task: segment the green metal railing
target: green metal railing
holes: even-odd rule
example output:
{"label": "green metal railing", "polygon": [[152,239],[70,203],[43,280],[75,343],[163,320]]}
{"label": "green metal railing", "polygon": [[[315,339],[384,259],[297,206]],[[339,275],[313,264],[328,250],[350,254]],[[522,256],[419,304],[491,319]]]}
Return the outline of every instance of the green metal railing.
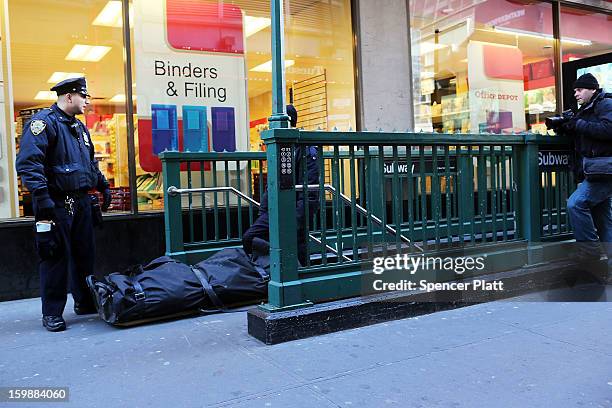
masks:
{"label": "green metal railing", "polygon": [[210,153],[178,152],[165,152],[160,155],[163,165],[163,181],[168,191],[164,198],[165,212],[166,253],[182,261],[190,263],[198,262],[224,247],[240,245],[243,232],[252,224],[258,213],[258,202],[266,187],[265,172],[266,154],[262,152]]}
{"label": "green metal railing", "polygon": [[[282,308],[300,304],[358,295],[361,291],[359,280],[374,258],[398,253],[429,254],[478,248],[487,245],[566,238],[570,230],[564,203],[574,187],[569,169],[542,170],[538,165],[538,149],[561,149],[568,142],[564,138],[530,135],[455,135],[411,133],[351,132],[310,132],[293,129],[273,129],[264,134],[268,153],[190,153],[166,152],[162,154],[164,182],[168,192],[165,197],[167,254],[185,262],[194,263],[224,247],[241,245],[242,234],[257,215],[257,198],[263,192],[264,168],[268,167],[267,181],[269,194],[272,277],[269,294],[271,308]],[[297,177],[293,172],[288,183],[282,169],[279,151],[294,148],[299,144],[318,147],[319,184],[296,186]],[[307,188],[310,193],[304,202],[305,224],[303,239],[309,243],[305,265],[299,265],[297,254],[296,196]],[[302,180],[308,180],[302,165]]]}
{"label": "green metal railing", "polygon": [[[272,113],[269,119],[270,129],[263,134],[267,153],[189,153],[167,152],[162,154],[164,184],[170,191],[165,195],[166,253],[187,262],[196,262],[222,246],[239,245],[242,232],[253,220],[256,205],[248,199],[255,195],[250,170],[252,162],[258,162],[260,170],[266,160],[270,229],[271,277],[267,310],[282,310],[361,294],[364,275],[370,275],[373,257],[401,253],[440,253],[451,251],[478,251],[486,247],[506,248],[517,243],[526,243],[531,249],[544,239],[564,239],[570,231],[565,202],[575,184],[567,168],[541,169],[537,163],[540,149],[562,149],[568,146],[568,139],[533,135],[487,135],[363,132],[310,132],[290,129],[285,107],[283,1],[271,0]],[[297,145],[318,146],[319,184],[296,186],[294,151]],[[303,239],[308,242],[305,265],[299,265],[296,211],[296,197],[300,191],[310,199],[304,200]],[[523,258],[505,263],[522,266]],[[259,172],[260,193],[264,173]],[[444,276],[435,276],[439,280],[449,279]]]}

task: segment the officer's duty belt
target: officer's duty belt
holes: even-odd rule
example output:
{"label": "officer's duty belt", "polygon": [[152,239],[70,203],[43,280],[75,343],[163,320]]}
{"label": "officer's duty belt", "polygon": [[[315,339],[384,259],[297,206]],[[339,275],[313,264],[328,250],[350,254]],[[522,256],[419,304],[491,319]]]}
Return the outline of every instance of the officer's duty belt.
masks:
{"label": "officer's duty belt", "polygon": [[88,190],[79,190],[75,191],[70,191],[66,192],[56,191],[52,191],[49,193],[51,198],[55,200],[65,200],[66,198],[81,199],[87,196],[88,194]]}

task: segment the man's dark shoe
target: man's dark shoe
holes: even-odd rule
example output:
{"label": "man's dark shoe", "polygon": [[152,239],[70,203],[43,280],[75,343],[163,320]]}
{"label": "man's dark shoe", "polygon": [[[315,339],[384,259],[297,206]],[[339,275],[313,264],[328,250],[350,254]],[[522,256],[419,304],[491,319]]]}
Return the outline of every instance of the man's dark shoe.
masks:
{"label": "man's dark shoe", "polygon": [[98,313],[96,307],[92,304],[87,304],[75,303],[74,307],[74,311],[76,315],[81,315],[94,314]]}
{"label": "man's dark shoe", "polygon": [[49,331],[53,332],[57,332],[62,331],[66,329],[66,324],[64,319],[60,316],[43,316],[42,321],[43,326]]}

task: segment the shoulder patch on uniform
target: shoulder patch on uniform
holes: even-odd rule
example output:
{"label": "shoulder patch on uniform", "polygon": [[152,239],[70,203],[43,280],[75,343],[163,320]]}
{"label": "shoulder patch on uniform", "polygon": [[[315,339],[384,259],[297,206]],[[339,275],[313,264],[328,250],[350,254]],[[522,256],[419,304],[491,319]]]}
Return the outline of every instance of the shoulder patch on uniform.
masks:
{"label": "shoulder patch on uniform", "polygon": [[33,135],[37,135],[44,131],[46,124],[43,120],[33,120],[30,124],[30,129],[33,134]]}

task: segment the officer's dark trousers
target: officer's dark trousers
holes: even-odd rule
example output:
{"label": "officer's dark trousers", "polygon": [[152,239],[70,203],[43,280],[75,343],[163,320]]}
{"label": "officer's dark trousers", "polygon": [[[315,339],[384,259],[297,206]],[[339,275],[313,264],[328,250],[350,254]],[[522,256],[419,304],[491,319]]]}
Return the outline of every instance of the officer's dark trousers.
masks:
{"label": "officer's dark trousers", "polygon": [[74,201],[74,215],[70,216],[65,208],[64,200],[56,199],[55,214],[56,232],[61,248],[58,254],[50,259],[41,260],[39,265],[42,305],[42,315],[62,315],[66,303],[68,283],[75,302],[90,305],[92,301],[86,284],[85,277],[93,272],[95,246],[92,219],[91,203],[88,194]]}

